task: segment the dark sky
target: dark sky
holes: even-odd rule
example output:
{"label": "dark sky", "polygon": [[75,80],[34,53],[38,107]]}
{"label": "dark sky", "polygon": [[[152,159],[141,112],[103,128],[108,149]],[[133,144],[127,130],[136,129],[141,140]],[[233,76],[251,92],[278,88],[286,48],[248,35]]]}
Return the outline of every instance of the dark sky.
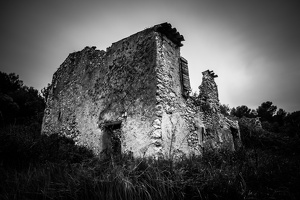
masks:
{"label": "dark sky", "polygon": [[295,1],[260,0],[236,1],[228,0],[224,1],[202,0],[192,1],[139,0],[121,1],[78,1],[74,0],[66,1],[17,1],[11,0],[0,2],[0,22],[1,26],[0,39],[0,70],[7,73],[14,72],[19,75],[26,85],[41,89],[51,82],[52,76],[59,66],[70,53],[81,50],[86,46],[95,46],[99,49],[104,50],[114,42],[146,28],[164,22],[170,22],[185,38],[184,45],[181,49],[181,53],[189,62],[192,89],[198,92],[198,87],[201,83],[201,72],[210,69],[220,76],[216,80],[219,87],[220,102],[233,107],[245,105],[256,109],[263,101],[271,101],[276,105],[290,112],[300,110],[300,96],[299,92],[300,76],[300,4]]}

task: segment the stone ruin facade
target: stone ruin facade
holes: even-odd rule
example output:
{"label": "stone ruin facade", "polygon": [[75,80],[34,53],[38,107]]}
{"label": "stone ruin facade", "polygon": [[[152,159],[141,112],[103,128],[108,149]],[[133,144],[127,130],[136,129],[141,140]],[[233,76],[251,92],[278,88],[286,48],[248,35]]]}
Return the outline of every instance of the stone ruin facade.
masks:
{"label": "stone ruin facade", "polygon": [[217,85],[213,79],[217,77],[211,70],[203,71],[203,77],[199,97],[193,97],[188,94],[191,92],[187,60],[180,56],[180,48],[185,38],[167,22],[144,30],[112,44],[106,51],[98,50],[94,47],[86,47],[82,51],[71,53],[54,74],[47,101],[41,133],[48,134],[58,133],[71,138],[78,144],[93,150],[97,154],[110,154],[131,153],[134,157],[153,156],[168,158],[176,156],[195,154],[199,155],[206,148],[228,148],[233,150],[241,147],[238,122],[230,120],[220,113]]}

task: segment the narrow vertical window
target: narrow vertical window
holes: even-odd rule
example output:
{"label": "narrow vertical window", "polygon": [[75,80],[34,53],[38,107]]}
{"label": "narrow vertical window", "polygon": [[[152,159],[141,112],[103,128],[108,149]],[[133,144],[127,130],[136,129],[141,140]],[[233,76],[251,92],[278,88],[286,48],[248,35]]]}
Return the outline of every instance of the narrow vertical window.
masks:
{"label": "narrow vertical window", "polygon": [[188,97],[191,90],[190,83],[189,75],[188,64],[187,60],[182,57],[181,56],[179,60],[180,66],[180,75],[182,90],[182,94],[184,97]]}

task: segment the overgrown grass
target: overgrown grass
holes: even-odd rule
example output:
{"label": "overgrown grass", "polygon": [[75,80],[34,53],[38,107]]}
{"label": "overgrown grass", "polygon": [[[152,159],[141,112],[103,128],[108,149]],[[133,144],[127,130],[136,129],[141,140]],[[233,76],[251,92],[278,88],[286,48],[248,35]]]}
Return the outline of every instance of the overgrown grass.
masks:
{"label": "overgrown grass", "polygon": [[[296,147],[300,142],[292,139],[287,143],[270,143],[274,146],[278,144],[278,148],[271,148],[269,143],[259,146],[249,146],[237,152],[232,152],[224,150],[205,151],[202,157],[193,156],[176,163],[171,160],[137,159],[124,155],[105,160],[101,160],[95,156],[91,156],[88,151],[77,147],[69,140],[58,136],[46,137],[37,135],[35,139],[28,137],[16,143],[9,144],[22,149],[23,153],[12,155],[19,159],[26,154],[28,162],[18,167],[14,167],[17,163],[1,160],[2,164],[0,168],[0,199],[113,199],[224,199],[300,199],[299,187],[300,183],[300,156]],[[5,134],[1,133],[1,139],[6,138],[6,141],[10,141],[20,129],[7,129]],[[28,138],[32,139],[36,147],[30,147]],[[34,153],[27,155],[29,151],[39,151]],[[2,156],[5,148],[1,147]],[[29,158],[36,155],[36,158]]]}

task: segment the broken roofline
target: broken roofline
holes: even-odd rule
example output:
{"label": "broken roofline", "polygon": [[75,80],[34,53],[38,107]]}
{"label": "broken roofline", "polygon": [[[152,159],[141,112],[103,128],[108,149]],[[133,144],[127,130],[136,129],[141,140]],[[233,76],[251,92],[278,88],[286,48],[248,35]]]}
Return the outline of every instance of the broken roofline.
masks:
{"label": "broken roofline", "polygon": [[[149,28],[147,28],[144,30],[136,33],[130,36],[129,37],[133,36],[134,35],[138,34],[144,31],[150,30],[150,31],[152,30],[156,32],[158,32],[164,35],[176,45],[176,46],[181,47],[183,46],[182,41],[185,41],[184,37],[178,32],[176,28],[172,28],[172,26],[170,23],[166,22],[164,23],[162,23]],[[113,43],[112,42],[112,46],[117,43],[127,39],[128,37],[127,37]],[[110,48],[109,46],[108,50]]]}
{"label": "broken roofline", "polygon": [[217,75],[212,71],[214,70],[207,70],[201,73],[204,75],[206,73],[208,73],[211,77],[216,78],[219,76]]}
{"label": "broken roofline", "polygon": [[153,27],[154,30],[163,34],[178,46],[180,47],[183,46],[182,41],[185,41],[184,37],[178,32],[176,28],[172,28],[172,25],[169,23],[165,22],[165,23],[160,24]]}

